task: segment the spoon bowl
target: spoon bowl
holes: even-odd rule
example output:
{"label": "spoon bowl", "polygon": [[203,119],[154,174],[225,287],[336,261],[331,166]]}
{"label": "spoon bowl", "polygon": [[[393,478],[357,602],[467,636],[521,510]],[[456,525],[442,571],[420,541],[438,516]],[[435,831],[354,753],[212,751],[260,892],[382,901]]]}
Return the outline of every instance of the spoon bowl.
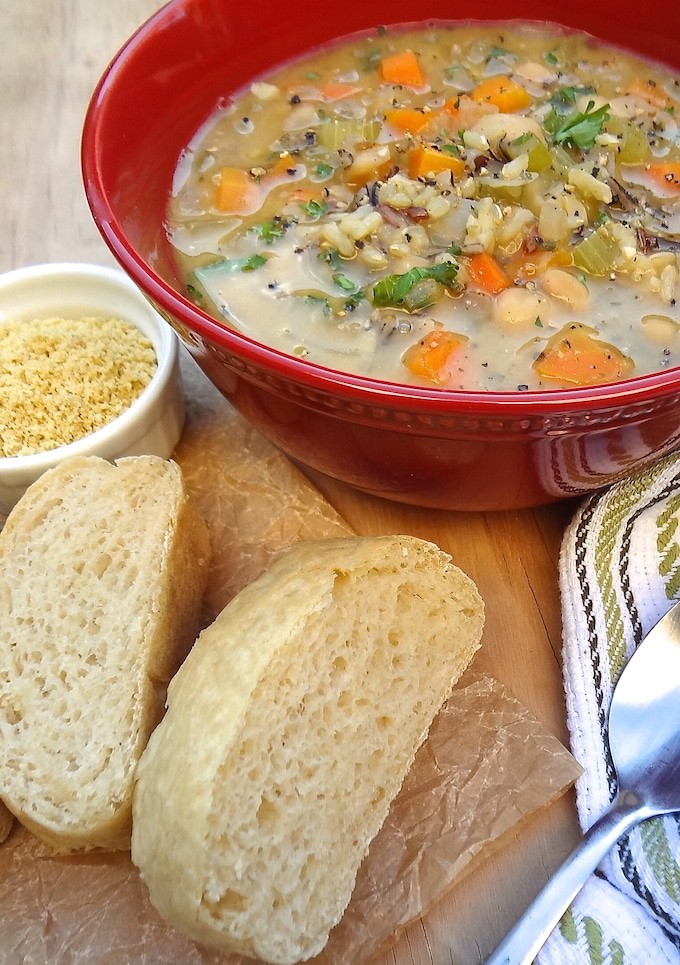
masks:
{"label": "spoon bowl", "polygon": [[608,720],[608,737],[611,756],[618,780],[618,791],[609,807],[587,831],[581,843],[566,860],[487,961],[486,965],[529,965],[532,961],[575,896],[603,858],[619,839],[638,823],[648,818],[680,810],[680,718],[676,710],[680,705],[680,603],[676,603],[650,631],[627,663],[613,691]]}

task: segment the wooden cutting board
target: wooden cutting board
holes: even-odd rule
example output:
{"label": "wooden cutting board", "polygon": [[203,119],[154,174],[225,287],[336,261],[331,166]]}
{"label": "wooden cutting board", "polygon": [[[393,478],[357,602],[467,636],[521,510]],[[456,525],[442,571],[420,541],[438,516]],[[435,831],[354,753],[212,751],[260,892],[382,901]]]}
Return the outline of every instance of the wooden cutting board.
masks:
{"label": "wooden cutting board", "polygon": [[[112,265],[112,260],[90,216],[82,188],[79,159],[80,130],[88,99],[106,64],[133,30],[162,4],[157,0],[110,0],[105,5],[86,0],[43,0],[38,4],[4,0],[0,7],[0,32],[4,39],[0,68],[0,169],[3,173],[3,189],[0,193],[0,270],[48,261],[86,261]],[[406,507],[355,493],[343,485],[312,475],[313,481],[357,533],[407,533],[436,541],[475,580],[488,606],[485,645],[478,658],[478,668],[494,675],[564,743],[567,739],[560,664],[561,624],[557,578],[558,553],[563,530],[574,508],[568,502],[535,510],[506,513],[455,513]],[[424,920],[410,927],[379,965],[421,965],[474,965],[483,961],[579,837],[572,793],[531,819],[501,850],[470,873]]]}

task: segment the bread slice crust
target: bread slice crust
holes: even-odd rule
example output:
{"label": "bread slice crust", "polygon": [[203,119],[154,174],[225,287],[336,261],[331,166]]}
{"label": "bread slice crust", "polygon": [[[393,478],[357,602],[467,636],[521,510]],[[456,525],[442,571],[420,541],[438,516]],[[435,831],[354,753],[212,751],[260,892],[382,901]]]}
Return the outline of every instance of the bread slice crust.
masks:
{"label": "bread slice crust", "polygon": [[302,962],[320,952],[348,904],[360,864],[439,709],[480,644],[484,607],[475,586],[436,545],[409,536],[338,539],[300,544],[236,597],[202,634],[169,688],[167,712],[140,761],[134,798],[132,856],[148,886],[153,905],[177,927],[203,944],[277,963]]}
{"label": "bread slice crust", "polygon": [[189,502],[178,466],[154,456],[121,458],[115,465],[97,457],[75,457],[45,474],[33,484],[11,513],[0,538],[0,797],[21,822],[57,851],[130,848],[132,787],[135,768],[152,730],[162,715],[167,684],[198,633],[201,601],[207,575],[209,547],[208,530]]}

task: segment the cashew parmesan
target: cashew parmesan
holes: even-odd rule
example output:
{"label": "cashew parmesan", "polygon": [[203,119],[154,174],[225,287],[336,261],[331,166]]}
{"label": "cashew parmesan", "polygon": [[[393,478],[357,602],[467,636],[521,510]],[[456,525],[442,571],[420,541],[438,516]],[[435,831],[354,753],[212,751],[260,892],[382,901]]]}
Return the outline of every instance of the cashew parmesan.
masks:
{"label": "cashew parmesan", "polygon": [[149,383],[156,369],[157,361],[153,345],[135,325],[118,318],[87,317],[69,318],[18,319],[0,323],[0,456],[8,457],[35,454],[71,443],[106,425],[125,411]]}

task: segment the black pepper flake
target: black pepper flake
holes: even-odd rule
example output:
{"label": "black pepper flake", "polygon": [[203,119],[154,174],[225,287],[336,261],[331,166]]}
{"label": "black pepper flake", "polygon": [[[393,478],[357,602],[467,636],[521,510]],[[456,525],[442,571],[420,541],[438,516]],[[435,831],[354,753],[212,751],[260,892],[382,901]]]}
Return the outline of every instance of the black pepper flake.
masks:
{"label": "black pepper flake", "polygon": [[527,384],[520,384],[516,387],[518,391],[528,391],[528,387],[529,388]]}
{"label": "black pepper flake", "polygon": [[301,99],[299,95],[295,94],[294,94],[289,98],[289,103],[292,105],[296,105],[300,103]]}

